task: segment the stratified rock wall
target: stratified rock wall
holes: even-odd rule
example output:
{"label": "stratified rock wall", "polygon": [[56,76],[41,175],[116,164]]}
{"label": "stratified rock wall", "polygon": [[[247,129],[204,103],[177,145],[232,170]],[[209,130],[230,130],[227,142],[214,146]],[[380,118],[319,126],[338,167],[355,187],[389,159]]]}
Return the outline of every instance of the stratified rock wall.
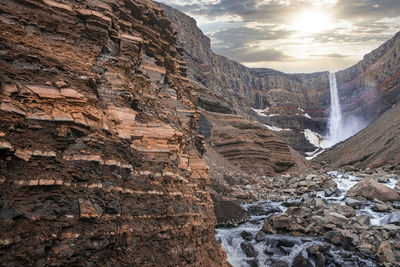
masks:
{"label": "stratified rock wall", "polygon": [[[329,85],[328,72],[308,74],[287,74],[271,69],[256,69],[248,68],[241,64],[222,56],[217,55],[212,52],[209,38],[205,36],[197,26],[195,20],[176,10],[163,4],[159,4],[165,11],[167,16],[173,23],[173,27],[178,33],[178,43],[182,50],[188,65],[188,78],[195,82],[197,86],[202,87],[220,96],[230,103],[232,112],[245,118],[256,120],[269,125],[292,129],[290,134],[276,133],[290,145],[301,151],[307,151],[315,149],[304,137],[303,129],[310,129],[316,132],[324,133],[329,113]],[[199,105],[209,111],[224,113],[231,113],[226,110],[216,109],[203,94],[199,94]],[[263,116],[258,115],[250,108],[261,109],[266,109]]]}
{"label": "stratified rock wall", "polygon": [[186,64],[182,61],[175,46],[176,40],[170,23],[163,15],[163,10],[146,0],[76,1],[56,0],[8,0],[0,2],[0,261],[3,266],[61,265],[66,266],[220,266],[225,264],[224,255],[214,237],[215,220],[212,202],[207,189],[209,182],[208,167],[201,158],[201,139],[196,133],[198,114],[194,105],[196,98],[191,92],[192,86],[186,78]]}
{"label": "stratified rock wall", "polygon": [[[201,117],[200,124],[202,132],[207,138],[210,145],[210,149],[213,149],[232,164],[238,167],[247,174],[272,175],[286,171],[296,163],[291,155],[290,148],[273,133],[258,123],[251,122],[235,115],[225,114],[221,114],[206,112],[202,112]],[[206,129],[207,124],[211,126]]]}
{"label": "stratified rock wall", "polygon": [[347,117],[351,115],[362,118],[364,121],[369,122],[373,121],[394,105],[400,102],[400,31],[391,39],[370,53],[364,56],[362,60],[355,65],[347,69],[340,71],[336,74],[339,92],[340,102],[344,112]]}

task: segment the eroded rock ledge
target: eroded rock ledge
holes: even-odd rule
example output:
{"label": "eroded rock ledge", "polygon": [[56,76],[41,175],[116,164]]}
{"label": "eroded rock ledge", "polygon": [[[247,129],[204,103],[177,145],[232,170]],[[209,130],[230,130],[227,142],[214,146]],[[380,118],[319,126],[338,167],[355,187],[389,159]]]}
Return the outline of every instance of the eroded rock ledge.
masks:
{"label": "eroded rock ledge", "polygon": [[69,265],[86,266],[109,265],[151,266],[218,266],[225,264],[225,257],[214,237],[215,220],[212,203],[207,187],[209,183],[208,167],[201,158],[201,139],[196,133],[198,114],[194,106],[195,96],[190,92],[191,86],[186,77],[186,67],[175,47],[176,38],[168,20],[164,18],[162,10],[147,0],[78,1],[28,0],[10,1],[0,3],[0,74],[1,79],[0,102],[0,221],[1,228],[0,258],[3,265]]}

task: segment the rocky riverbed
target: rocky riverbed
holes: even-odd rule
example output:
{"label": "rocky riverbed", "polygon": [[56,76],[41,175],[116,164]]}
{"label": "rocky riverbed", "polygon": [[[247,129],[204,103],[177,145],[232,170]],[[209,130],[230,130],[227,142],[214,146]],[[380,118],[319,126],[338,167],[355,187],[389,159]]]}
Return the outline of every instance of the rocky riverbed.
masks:
{"label": "rocky riverbed", "polygon": [[323,174],[313,174],[296,176],[286,175],[279,177],[264,177],[269,183],[269,187],[262,190],[255,184],[247,186],[247,192],[243,187],[243,192],[255,195],[268,191],[270,196],[258,201],[242,204],[243,209],[247,211],[250,218],[245,223],[235,226],[221,227],[216,230],[216,238],[222,245],[228,256],[228,261],[234,266],[398,266],[400,259],[400,184],[398,174],[380,169],[374,172],[368,169],[362,172],[342,172],[334,171]]}

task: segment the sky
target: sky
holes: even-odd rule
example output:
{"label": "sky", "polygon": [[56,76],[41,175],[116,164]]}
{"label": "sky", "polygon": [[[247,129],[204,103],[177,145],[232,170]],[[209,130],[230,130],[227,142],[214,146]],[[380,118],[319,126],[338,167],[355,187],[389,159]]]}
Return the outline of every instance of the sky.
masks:
{"label": "sky", "polygon": [[297,73],[323,71],[337,71],[351,66],[361,60],[363,56],[394,36],[396,32],[400,31],[400,0],[251,0],[157,0],[175,8],[196,19],[198,26],[211,40],[212,48],[214,52],[240,62],[249,67],[260,67],[271,68],[290,73]]}

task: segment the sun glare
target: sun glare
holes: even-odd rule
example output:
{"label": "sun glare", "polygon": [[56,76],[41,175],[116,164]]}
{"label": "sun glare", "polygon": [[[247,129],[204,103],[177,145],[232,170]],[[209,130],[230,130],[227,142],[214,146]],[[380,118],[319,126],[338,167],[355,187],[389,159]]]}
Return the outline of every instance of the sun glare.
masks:
{"label": "sun glare", "polygon": [[309,10],[306,10],[296,14],[293,18],[291,22],[291,28],[297,31],[305,33],[319,33],[327,30],[332,27],[331,19],[330,15],[318,9],[313,9]]}

